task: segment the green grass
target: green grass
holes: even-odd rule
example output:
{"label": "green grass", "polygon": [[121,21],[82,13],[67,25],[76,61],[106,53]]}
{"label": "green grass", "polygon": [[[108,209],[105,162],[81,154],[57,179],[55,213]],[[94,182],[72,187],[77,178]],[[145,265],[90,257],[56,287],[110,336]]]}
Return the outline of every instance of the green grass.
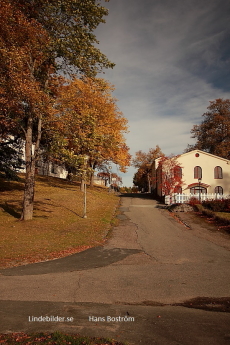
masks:
{"label": "green grass", "polygon": [[30,221],[20,221],[20,216],[22,205],[24,183],[23,179],[19,182],[10,182],[0,179],[0,236],[1,240],[0,245],[0,268],[10,267],[28,263],[41,261],[61,257],[84,250],[90,247],[102,244],[106,236],[114,221],[114,215],[119,202],[119,197],[110,193],[104,188],[87,186],[87,218],[83,219],[83,211],[84,193],[81,192],[78,184],[74,183],[70,183],[64,180],[56,178],[37,176],[36,181],[34,209],[34,218]]}
{"label": "green grass", "polygon": [[0,344],[16,345],[14,344],[31,345],[45,344],[54,345],[65,345],[69,344],[74,345],[125,345],[125,343],[118,342],[112,339],[98,338],[83,337],[77,334],[65,334],[57,332],[50,334],[42,333],[30,334],[22,333],[0,334]]}
{"label": "green grass", "polygon": [[230,213],[228,212],[215,212],[216,215],[222,218],[226,219],[230,221]]}

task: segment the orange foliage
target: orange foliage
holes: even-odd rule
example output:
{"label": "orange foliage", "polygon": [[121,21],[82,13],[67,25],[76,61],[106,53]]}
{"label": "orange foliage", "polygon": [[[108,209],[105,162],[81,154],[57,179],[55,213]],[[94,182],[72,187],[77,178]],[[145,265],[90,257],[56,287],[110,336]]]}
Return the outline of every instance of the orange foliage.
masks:
{"label": "orange foliage", "polygon": [[92,79],[88,78],[80,79],[75,78],[71,81],[65,80],[60,88],[59,96],[57,100],[57,110],[59,122],[59,128],[66,140],[66,148],[73,151],[77,155],[88,155],[90,164],[94,168],[106,161],[111,161],[118,164],[123,171],[129,164],[130,158],[123,134],[127,131],[127,121],[117,107],[115,98],[111,95],[113,88],[109,83],[102,79]]}
{"label": "orange foliage", "polygon": [[49,43],[49,37],[39,23],[32,19],[28,20],[17,8],[13,6],[11,1],[7,0],[2,0],[0,10],[0,25],[1,29],[0,42],[1,49],[0,50],[1,57],[0,68],[0,79],[1,89],[0,102],[1,116],[0,120],[7,130],[7,123],[13,126],[13,119],[16,123],[20,122],[25,115],[25,108],[30,109],[34,116],[46,113],[49,107],[49,98],[40,83],[42,73],[47,73],[47,66],[46,62],[47,58],[46,52],[46,48]]}

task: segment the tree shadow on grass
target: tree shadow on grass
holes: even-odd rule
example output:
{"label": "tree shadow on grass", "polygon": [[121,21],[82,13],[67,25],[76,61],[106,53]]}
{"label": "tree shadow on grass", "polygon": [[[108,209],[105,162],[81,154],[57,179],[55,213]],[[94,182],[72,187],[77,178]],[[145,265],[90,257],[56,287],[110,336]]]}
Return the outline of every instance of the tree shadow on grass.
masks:
{"label": "tree shadow on grass", "polygon": [[78,181],[72,181],[72,182],[66,179],[56,177],[48,176],[36,175],[36,182],[39,182],[40,185],[47,187],[58,188],[65,189],[71,191],[75,191],[75,188],[80,188],[80,182]]}
{"label": "tree shadow on grass", "polygon": [[6,192],[19,191],[23,191],[24,189],[24,182],[22,180],[18,181],[9,181],[2,178],[0,178],[0,192]]}
{"label": "tree shadow on grass", "polygon": [[[48,214],[50,214],[55,211],[51,209],[47,209],[47,207],[51,207],[55,208],[60,207],[58,208],[63,208],[74,214],[79,217],[82,218],[83,216],[77,213],[69,208],[64,206],[64,205],[59,204],[40,201],[36,201],[35,203],[34,201],[34,213],[33,218],[48,218]],[[14,200],[10,200],[8,201],[0,204],[0,208],[1,208],[7,213],[13,217],[17,219],[21,219],[22,203]],[[41,214],[37,215],[36,212],[41,212],[45,214]]]}
{"label": "tree shadow on grass", "polygon": [[7,202],[0,204],[0,206],[5,212],[9,214],[15,218],[20,219],[21,215],[21,212],[19,206],[14,204],[10,204]]}
{"label": "tree shadow on grass", "polygon": [[[52,210],[48,210],[44,208],[46,206],[57,208],[57,207],[62,208],[63,208],[69,211],[77,216],[82,218],[82,215],[80,215],[71,209],[61,204],[59,204],[53,201],[49,203],[50,202],[45,202],[39,201],[34,203],[35,207],[35,211],[40,211],[50,213],[54,212]],[[43,217],[47,218],[47,216],[34,216],[38,218]],[[50,200],[52,199],[48,199],[46,200]],[[42,208],[43,205],[43,209]]]}

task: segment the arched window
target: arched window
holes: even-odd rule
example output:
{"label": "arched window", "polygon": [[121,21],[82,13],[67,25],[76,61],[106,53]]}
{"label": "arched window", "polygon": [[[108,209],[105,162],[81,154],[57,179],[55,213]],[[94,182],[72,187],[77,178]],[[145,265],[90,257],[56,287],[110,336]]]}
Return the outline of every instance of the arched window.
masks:
{"label": "arched window", "polygon": [[220,186],[216,186],[215,189],[215,194],[219,194],[223,195],[223,188]]}
{"label": "arched window", "polygon": [[198,185],[190,188],[190,193],[193,194],[207,194],[207,189],[205,187],[199,186]]}
{"label": "arched window", "polygon": [[214,178],[217,179],[222,179],[223,177],[222,168],[220,166],[216,166],[214,169]]}
{"label": "arched window", "polygon": [[182,178],[182,168],[180,166],[176,166],[175,168],[174,166],[174,177],[181,178]]}
{"label": "arched window", "polygon": [[194,169],[194,178],[197,179],[202,178],[202,168],[200,166],[196,166]]}

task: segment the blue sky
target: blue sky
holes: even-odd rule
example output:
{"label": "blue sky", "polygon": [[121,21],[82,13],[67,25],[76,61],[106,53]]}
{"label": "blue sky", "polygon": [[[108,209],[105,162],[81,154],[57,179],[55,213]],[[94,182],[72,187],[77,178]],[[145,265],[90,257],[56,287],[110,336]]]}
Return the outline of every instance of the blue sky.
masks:
{"label": "blue sky", "polygon": [[[95,32],[99,42],[99,48],[117,66],[112,70],[105,70],[102,77],[110,81],[115,87],[114,95],[118,100],[118,106],[129,122],[129,132],[126,136],[127,144],[130,148],[130,153],[134,156],[136,151],[141,150],[145,152],[158,145],[166,155],[183,153],[187,145],[195,142],[190,137],[190,131],[194,124],[198,124],[202,119],[202,114],[206,111],[210,101],[220,98],[230,98],[230,48],[229,44],[230,34],[230,0],[111,0],[102,4],[109,9],[109,14],[106,18],[106,24],[101,24]],[[124,186],[132,186],[133,176],[136,170],[131,167],[126,174],[121,174]]]}

